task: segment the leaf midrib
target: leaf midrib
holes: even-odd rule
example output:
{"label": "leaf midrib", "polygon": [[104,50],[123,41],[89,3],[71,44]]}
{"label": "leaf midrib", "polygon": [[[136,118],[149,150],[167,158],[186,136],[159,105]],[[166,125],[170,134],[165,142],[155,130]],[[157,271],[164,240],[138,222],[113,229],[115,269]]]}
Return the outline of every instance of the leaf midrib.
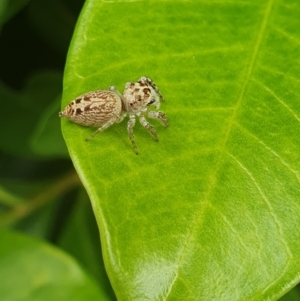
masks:
{"label": "leaf midrib", "polygon": [[180,263],[184,262],[185,254],[187,254],[186,250],[187,250],[196,231],[202,220],[201,216],[209,202],[210,196],[215,187],[216,180],[216,176],[222,164],[224,154],[226,154],[225,147],[229,139],[238,112],[241,106],[247,87],[249,83],[250,79],[258,54],[266,29],[267,25],[272,9],[275,0],[269,0],[266,6],[263,20],[262,21],[253,50],[245,76],[245,79],[241,88],[236,104],[233,108],[233,110],[226,133],[220,147],[220,151],[217,159],[214,168],[212,168],[212,173],[210,177],[209,185],[205,194],[203,205],[199,209],[195,216],[194,220],[189,232],[186,236],[187,240],[181,251],[178,257],[177,272],[173,280],[171,285],[168,290],[165,301],[167,300],[169,295],[170,294],[179,274],[179,270],[181,267]]}

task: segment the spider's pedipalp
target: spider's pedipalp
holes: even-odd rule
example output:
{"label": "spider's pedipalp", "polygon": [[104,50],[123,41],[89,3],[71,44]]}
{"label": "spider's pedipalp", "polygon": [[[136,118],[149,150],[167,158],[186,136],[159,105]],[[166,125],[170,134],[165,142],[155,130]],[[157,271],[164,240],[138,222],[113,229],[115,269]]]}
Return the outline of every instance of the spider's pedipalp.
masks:
{"label": "spider's pedipalp", "polygon": [[165,114],[159,111],[153,111],[147,110],[147,112],[146,113],[149,118],[154,119],[159,119],[164,126],[167,127],[168,125],[168,120]]}

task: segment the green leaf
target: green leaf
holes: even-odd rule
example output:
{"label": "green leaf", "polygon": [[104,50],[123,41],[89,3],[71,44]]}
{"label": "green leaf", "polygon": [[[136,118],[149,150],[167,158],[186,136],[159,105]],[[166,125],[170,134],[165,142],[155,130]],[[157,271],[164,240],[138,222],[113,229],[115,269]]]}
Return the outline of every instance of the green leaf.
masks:
{"label": "green leaf", "polygon": [[41,300],[45,301],[50,300],[60,300],[64,301],[69,300],[108,300],[102,294],[91,278],[89,278],[73,259],[64,253],[50,246],[35,239],[19,235],[19,234],[0,231],[0,275],[1,279],[0,288],[1,299],[7,301],[30,301]]}
{"label": "green leaf", "polygon": [[11,192],[6,189],[6,188],[1,185],[0,186],[0,204],[6,206],[4,205],[9,206],[14,205],[22,203],[22,201],[19,197],[15,195]]}
{"label": "green leaf", "polygon": [[[87,271],[97,279],[99,284],[102,288],[103,293],[105,291],[109,297],[109,300],[116,300],[105,270],[102,256],[98,256],[101,254],[101,247],[99,237],[99,231],[89,201],[88,197],[82,188],[79,194],[78,201],[59,240],[59,245],[70,254],[83,264]],[[73,244],[75,240],[77,244]]]}
{"label": "green leaf", "polygon": [[297,288],[295,288],[290,291],[285,295],[281,298],[280,297],[279,301],[299,301],[300,299],[300,295],[299,288],[295,287]]}
{"label": "green leaf", "polygon": [[30,0],[1,0],[0,3],[0,29],[1,31],[1,26],[10,19],[16,14],[24,7],[28,4]]}
{"label": "green leaf", "polygon": [[[29,78],[24,86],[23,90],[20,92],[12,90],[11,88],[0,82],[0,97],[2,100],[2,106],[0,112],[0,126],[3,130],[0,133],[0,148],[5,152],[12,154],[20,155],[22,157],[28,157],[32,156],[32,152],[30,144],[33,133],[37,124],[42,122],[40,115],[48,108],[50,103],[54,102],[61,93],[61,86],[62,76],[58,72],[50,71],[42,71],[36,73]],[[58,127],[58,122],[57,127],[53,129],[56,131],[52,134],[52,138],[56,137],[53,142],[60,151],[60,154],[65,152],[65,147],[61,138],[61,134]]]}
{"label": "green leaf", "polygon": [[83,141],[96,129],[85,128],[66,120],[62,120],[63,133],[74,164],[90,196],[101,233],[102,247],[107,270],[118,300],[276,300],[299,282],[300,256],[300,204],[300,123],[299,88],[300,54],[298,28],[300,2],[295,0],[239,1],[118,1],[103,2],[91,0],[86,2],[77,26],[69,52],[65,73],[63,107],[82,93],[115,85],[121,90],[127,81],[135,81],[142,75],[148,75],[156,82],[166,99],[161,108],[171,121],[167,130],[157,122],[152,121],[161,140],[157,144],[138,123],[135,128],[135,137],[139,151],[138,157],[133,152],[127,135],[125,122],[114,125],[88,142]]}

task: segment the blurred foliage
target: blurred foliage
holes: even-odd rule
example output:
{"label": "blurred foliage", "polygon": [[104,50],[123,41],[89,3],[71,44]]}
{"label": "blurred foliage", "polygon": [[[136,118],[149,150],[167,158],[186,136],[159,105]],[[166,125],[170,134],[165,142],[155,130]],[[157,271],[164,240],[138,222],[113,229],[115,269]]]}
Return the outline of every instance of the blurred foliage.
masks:
{"label": "blurred foliage", "polygon": [[[74,169],[60,130],[60,121],[57,116],[60,106],[64,68],[69,46],[79,13],[85,1],[81,0],[1,0],[0,5],[0,126],[0,223],[1,227],[0,238],[0,295],[2,301],[29,300],[116,300],[104,267],[98,229],[89,199]],[[299,290],[293,289],[281,299],[285,301],[300,300]]]}
{"label": "blurred foliage", "polygon": [[[62,137],[58,115],[62,92],[63,72],[68,49],[76,21],[83,4],[84,0],[1,0],[0,5],[0,95],[1,102],[0,113],[0,225],[2,229],[0,233],[0,264],[1,276],[0,293],[2,301],[13,300],[116,300],[103,265],[98,229],[89,200],[72,166],[65,143]],[[14,234],[11,230],[37,237],[40,241]],[[62,253],[59,249],[71,254],[77,261]],[[56,248],[49,247],[43,240],[55,244]]]}

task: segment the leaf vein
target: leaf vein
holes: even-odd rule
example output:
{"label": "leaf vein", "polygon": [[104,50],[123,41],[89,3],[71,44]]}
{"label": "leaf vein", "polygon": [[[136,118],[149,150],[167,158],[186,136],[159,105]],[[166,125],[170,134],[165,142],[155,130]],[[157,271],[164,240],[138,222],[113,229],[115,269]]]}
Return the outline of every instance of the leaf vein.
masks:
{"label": "leaf vein", "polygon": [[270,94],[286,109],[296,120],[300,122],[300,119],[298,115],[282,100],[276,95],[274,91],[273,91],[268,87],[264,84],[258,80],[254,78],[252,80],[256,83],[263,87],[266,91]]}
{"label": "leaf vein", "polygon": [[290,80],[295,81],[299,86],[300,80],[300,78],[296,78],[296,77],[285,72],[281,72],[269,66],[265,67],[267,66],[260,65],[260,69],[264,70],[263,71],[275,74],[282,76],[284,76],[284,78],[288,78]]}
{"label": "leaf vein", "polygon": [[294,42],[298,44],[300,44],[300,39],[299,39],[296,37],[290,34],[277,26],[273,26],[275,25],[271,26],[275,29],[274,30],[281,34],[281,35],[285,37],[289,40]]}
{"label": "leaf vein", "polygon": [[232,158],[232,161],[235,162],[238,167],[249,177],[256,188],[262,199],[265,203],[269,209],[269,211],[274,220],[277,227],[279,233],[279,237],[281,240],[286,250],[286,252],[289,256],[291,259],[292,255],[292,254],[288,246],[288,245],[284,239],[283,231],[281,225],[281,223],[276,214],[274,214],[274,210],[269,199],[267,197],[251,172],[235,157],[231,154],[232,153],[227,152],[227,155]]}
{"label": "leaf vein", "polygon": [[237,126],[248,136],[256,141],[260,144],[274,156],[279,160],[281,164],[285,167],[292,173],[293,173],[299,183],[300,183],[300,175],[293,169],[292,169],[290,165],[281,158],[279,154],[267,145],[265,143],[239,123],[236,123]]}
{"label": "leaf vein", "polygon": [[273,4],[274,0],[269,0],[266,6],[265,12],[253,51],[246,73],[244,81],[238,98],[229,123],[228,128],[226,132],[224,137],[223,142],[220,147],[220,152],[216,161],[215,167],[212,170],[210,185],[207,189],[204,199],[204,203],[195,214],[195,217],[188,232],[187,237],[188,237],[180,252],[179,253],[177,262],[179,267],[180,265],[179,263],[184,261],[185,252],[189,245],[191,244],[193,235],[202,220],[201,217],[204,213],[205,207],[208,207],[209,198],[215,186],[216,180],[216,176],[219,169],[222,164],[222,160],[224,155],[225,145],[226,145],[232,130],[238,111],[240,107],[245,94],[246,89],[249,83],[250,79],[254,66],[267,25]]}
{"label": "leaf vein", "polygon": [[[229,228],[234,235],[236,239],[240,242],[240,244],[244,249],[246,252],[251,254],[252,253],[249,249],[245,244],[241,238],[238,231],[236,230],[227,217],[223,212],[219,210],[215,210],[216,213],[219,214],[225,223],[226,224],[227,224]],[[213,208],[215,208],[212,205],[210,206]]]}

